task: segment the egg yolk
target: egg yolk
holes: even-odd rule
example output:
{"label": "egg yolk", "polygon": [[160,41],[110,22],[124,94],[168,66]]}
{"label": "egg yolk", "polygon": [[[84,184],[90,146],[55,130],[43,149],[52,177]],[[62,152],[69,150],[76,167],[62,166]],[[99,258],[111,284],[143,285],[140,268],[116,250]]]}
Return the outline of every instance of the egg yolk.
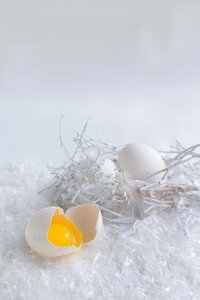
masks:
{"label": "egg yolk", "polygon": [[54,214],[52,218],[50,226],[48,232],[48,239],[53,245],[58,246],[62,246],[64,247],[76,245],[74,246],[78,247],[81,245],[82,241],[82,234],[80,230],[64,215],[61,209],[57,209]]}

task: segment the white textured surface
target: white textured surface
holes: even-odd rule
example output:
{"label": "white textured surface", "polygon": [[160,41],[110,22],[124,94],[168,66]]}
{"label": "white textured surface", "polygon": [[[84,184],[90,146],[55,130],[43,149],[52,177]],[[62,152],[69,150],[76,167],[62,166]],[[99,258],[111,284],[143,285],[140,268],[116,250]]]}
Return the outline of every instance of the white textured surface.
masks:
{"label": "white textured surface", "polygon": [[108,299],[159,299],[179,299],[184,300],[189,299],[198,300],[200,293],[200,245],[199,241],[200,227],[200,216],[198,212],[187,210],[181,210],[178,214],[174,211],[163,213],[163,215],[151,217],[136,224],[135,231],[131,238],[123,241],[117,240],[107,234],[106,229],[95,243],[84,247],[80,253],[63,259],[55,260],[45,260],[31,253],[25,241],[24,230],[27,218],[33,213],[42,207],[53,204],[51,197],[45,199],[36,192],[50,180],[49,172],[39,164],[33,161],[27,161],[22,163],[10,165],[0,171],[0,196],[1,200],[0,219],[1,240],[0,247],[1,251],[0,280],[0,300],[39,300]]}

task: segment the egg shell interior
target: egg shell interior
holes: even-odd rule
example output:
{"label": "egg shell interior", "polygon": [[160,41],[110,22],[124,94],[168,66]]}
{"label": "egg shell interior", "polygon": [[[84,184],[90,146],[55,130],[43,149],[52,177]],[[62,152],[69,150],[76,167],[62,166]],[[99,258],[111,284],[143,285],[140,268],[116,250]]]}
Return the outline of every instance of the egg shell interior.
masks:
{"label": "egg shell interior", "polygon": [[91,241],[96,237],[97,233],[101,230],[102,226],[102,216],[99,208],[97,204],[86,203],[88,204],[84,204],[77,206],[73,207],[67,210],[66,215],[79,229],[82,232],[83,236],[83,243],[87,243]]}

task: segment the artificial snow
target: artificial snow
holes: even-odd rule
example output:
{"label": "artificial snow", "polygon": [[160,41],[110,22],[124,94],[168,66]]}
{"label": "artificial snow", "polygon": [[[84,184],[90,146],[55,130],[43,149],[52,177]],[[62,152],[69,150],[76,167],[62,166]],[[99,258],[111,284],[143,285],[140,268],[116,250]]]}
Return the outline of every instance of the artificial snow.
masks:
{"label": "artificial snow", "polygon": [[172,300],[179,299],[200,299],[200,214],[198,210],[190,208],[169,209],[155,215],[151,215],[141,220],[136,221],[132,229],[132,234],[127,235],[127,238],[122,238],[112,235],[109,229],[109,224],[105,223],[103,232],[95,242],[84,246],[79,253],[63,258],[50,260],[42,258],[31,252],[25,240],[24,231],[27,220],[30,216],[40,209],[47,206],[56,205],[57,201],[53,193],[37,193],[51,182],[52,178],[47,168],[38,162],[32,161],[26,161],[19,163],[13,163],[0,170],[0,236],[1,240],[0,247],[0,300],[65,300],[104,299],[108,300],[117,299],[135,300],[146,299]]}

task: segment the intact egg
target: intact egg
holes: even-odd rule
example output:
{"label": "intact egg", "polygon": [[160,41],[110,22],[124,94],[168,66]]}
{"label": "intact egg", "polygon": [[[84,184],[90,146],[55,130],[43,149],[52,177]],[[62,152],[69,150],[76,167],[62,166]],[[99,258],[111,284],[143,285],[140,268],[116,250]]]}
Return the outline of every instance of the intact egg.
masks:
{"label": "intact egg", "polygon": [[118,161],[118,167],[125,172],[126,176],[130,179],[135,180],[142,180],[146,181],[150,183],[155,183],[161,180],[163,174],[162,172],[151,177],[149,176],[166,168],[165,162],[161,157],[159,153],[148,145],[137,143],[132,144],[128,144],[119,152]]}
{"label": "intact egg", "polygon": [[41,256],[54,258],[68,254],[77,252],[81,246],[83,237],[82,238],[82,233],[78,227],[65,215],[60,207],[47,207],[39,211],[29,219],[25,231],[25,237],[27,242],[31,249],[41,255]]}
{"label": "intact egg", "polygon": [[66,216],[77,226],[82,233],[83,237],[83,243],[87,243],[90,242],[95,239],[101,230],[102,228],[102,215],[98,205],[90,203],[86,203],[86,204],[79,205],[68,209],[66,212]]}
{"label": "intact egg", "polygon": [[117,167],[113,161],[114,160],[108,159],[106,159],[101,167],[101,172],[106,175],[112,177],[114,177],[115,176]]}

